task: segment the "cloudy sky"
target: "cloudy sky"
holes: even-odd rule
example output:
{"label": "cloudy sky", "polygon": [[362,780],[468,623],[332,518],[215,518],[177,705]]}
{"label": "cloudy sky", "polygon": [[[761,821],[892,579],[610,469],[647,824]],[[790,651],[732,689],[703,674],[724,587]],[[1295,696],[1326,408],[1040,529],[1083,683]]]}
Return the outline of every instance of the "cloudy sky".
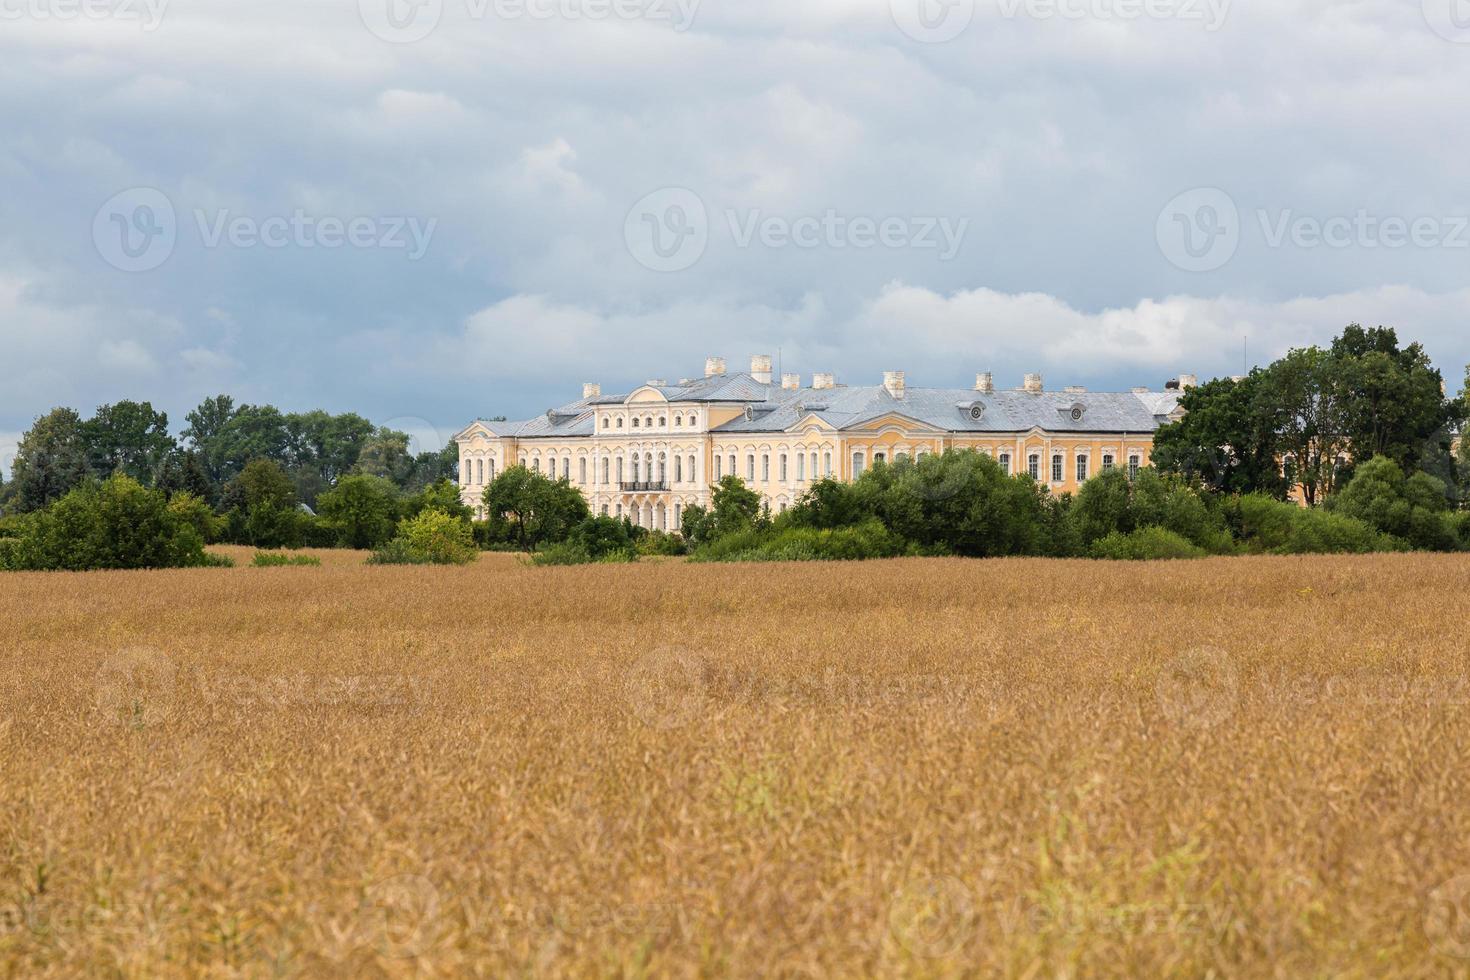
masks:
{"label": "cloudy sky", "polygon": [[294,409],[351,410],[441,439],[475,416],[525,416],[579,396],[583,380],[613,388],[700,373],[706,354],[744,368],[751,353],[780,352],[786,371],[835,371],[842,382],[875,383],[884,369],[906,369],[910,385],[968,385],[981,369],[1014,386],[1025,371],[1044,371],[1049,385],[1156,386],[1178,373],[1229,374],[1290,347],[1328,340],[1346,322],[1387,323],[1425,344],[1456,388],[1470,359],[1470,180],[1470,2],[1460,0],[252,0],[0,0],[0,458],[34,417],[61,403],[86,412],[118,398],[150,399],[174,420],[213,392]]}

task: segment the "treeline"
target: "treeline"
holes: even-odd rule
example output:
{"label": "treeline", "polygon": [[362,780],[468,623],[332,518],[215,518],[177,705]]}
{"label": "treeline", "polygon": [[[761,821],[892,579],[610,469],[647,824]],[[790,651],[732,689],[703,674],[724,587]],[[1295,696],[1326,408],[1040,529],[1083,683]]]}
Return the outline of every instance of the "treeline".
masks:
{"label": "treeline", "polygon": [[344,476],[355,474],[385,478],[402,492],[412,494],[437,481],[455,477],[458,447],[452,443],[441,452],[412,453],[410,435],[376,425],[354,413],[332,415],[323,411],[285,413],[270,405],[236,405],[231,396],[221,395],[206,400],[186,416],[187,425],[178,440],[171,434],[168,416],[145,402],[123,401],[102,407],[86,420],[71,408],[57,408],[38,420],[20,439],[9,482],[0,483],[0,513],[23,514],[42,510],[86,482],[124,474],[142,486],[166,493],[188,492],[215,507],[223,505],[248,465],[259,460],[273,463],[291,484],[295,501],[311,507]]}

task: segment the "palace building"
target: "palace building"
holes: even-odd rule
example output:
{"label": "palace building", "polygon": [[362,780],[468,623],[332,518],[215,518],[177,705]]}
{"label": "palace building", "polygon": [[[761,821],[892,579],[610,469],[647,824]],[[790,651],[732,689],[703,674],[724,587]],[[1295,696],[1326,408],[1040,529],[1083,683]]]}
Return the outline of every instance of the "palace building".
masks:
{"label": "palace building", "polygon": [[788,508],[819,478],[852,480],[876,462],[961,448],[985,452],[1009,472],[1026,472],[1056,492],[1073,491],[1092,474],[1115,467],[1137,468],[1148,465],[1155,430],[1180,415],[1180,393],[1196,382],[1190,375],[1168,383],[1163,391],[1093,392],[1077,387],[1047,391],[1040,375],[1027,375],[1020,389],[997,390],[990,374],[978,374],[974,389],[908,388],[903,371],[885,372],[881,385],[839,385],[832,374],[773,376],[770,356],[754,356],[748,373],[727,373],[724,358],[708,358],[703,377],[671,383],[653,379],[625,394],[603,395],[598,384],[585,384],[581,398],[526,421],[476,421],[458,434],[462,500],[483,517],[483,490],[505,467],[517,465],[568,481],[585,495],[594,514],[625,516],[646,528],[678,530],[685,507],[710,504],[712,484],[733,473],[762,495],[774,513]]}

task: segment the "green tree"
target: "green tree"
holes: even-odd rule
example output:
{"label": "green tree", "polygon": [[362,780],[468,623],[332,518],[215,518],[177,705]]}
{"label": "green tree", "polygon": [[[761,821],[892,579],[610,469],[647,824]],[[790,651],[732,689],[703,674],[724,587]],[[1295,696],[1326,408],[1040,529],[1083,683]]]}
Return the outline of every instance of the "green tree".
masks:
{"label": "green tree", "polygon": [[1380,531],[1401,539],[1420,550],[1452,551],[1460,549],[1459,525],[1450,511],[1449,499],[1444,482],[1422,471],[1407,477],[1397,463],[1381,455],[1361,464],[1347,485],[1327,503],[1334,513],[1359,520]]}
{"label": "green tree", "polygon": [[83,423],[82,434],[88,448],[89,466],[96,475],[105,476],[121,473],[129,476],[145,486],[154,485],[169,454],[176,449],[176,444],[169,432],[167,414],[154,410],[149,402],[122,401],[115,404],[101,406],[90,420]]}
{"label": "green tree", "polygon": [[522,466],[513,466],[503,471],[484,489],[483,502],[492,520],[509,522],[515,540],[523,551],[530,552],[543,544],[563,540],[574,526],[591,516],[583,495],[565,480],[553,481]]}
{"label": "green tree", "polygon": [[441,511],[457,518],[468,520],[473,519],[473,509],[463,503],[458,485],[447,479],[440,479],[428,485],[405,501],[403,508],[403,516],[414,516],[424,510],[433,509]]}
{"label": "green tree", "polygon": [[414,478],[415,460],[410,451],[411,440],[408,434],[380,427],[364,442],[355,470],[360,473],[382,477],[390,480],[399,487],[409,486]]}
{"label": "green tree", "polygon": [[750,529],[759,521],[761,513],[761,498],[758,493],[748,488],[743,480],[732,474],[724,476],[712,489],[712,497],[709,515],[709,536],[717,538]]}
{"label": "green tree", "polygon": [[187,425],[182,434],[198,457],[212,483],[217,487],[222,486],[233,474],[225,472],[224,466],[222,437],[226,426],[235,415],[234,399],[227,395],[219,395],[207,399],[186,416]]}
{"label": "green tree", "polygon": [[10,492],[15,511],[23,513],[39,510],[58,500],[85,481],[89,472],[83,422],[78,413],[68,408],[57,408],[37,420],[20,439],[12,466],[12,488]]}
{"label": "green tree", "polygon": [[1455,404],[1445,398],[1443,378],[1419,343],[1400,348],[1395,329],[1384,327],[1367,329],[1352,323],[1333,343],[1330,354],[1337,362],[1336,382],[1339,386],[1344,432],[1353,460],[1367,460],[1378,455],[1389,458],[1405,472],[1436,464],[1449,453],[1449,427],[1455,422]]}
{"label": "green tree", "polygon": [[1265,493],[1284,500],[1288,489],[1280,466],[1280,438],[1276,426],[1277,411],[1269,402],[1266,372],[1258,369],[1242,379],[1215,379],[1185,392],[1179,402],[1185,413],[1180,420],[1161,426],[1155,435],[1152,463],[1161,473],[1172,473],[1225,493]]}
{"label": "green tree", "polygon": [[1312,508],[1334,491],[1351,445],[1348,435],[1342,363],[1328,352],[1314,347],[1292,350],[1267,370],[1261,400],[1273,413],[1281,451],[1288,462],[1285,468],[1290,482],[1299,489],[1306,504]]}
{"label": "green tree", "polygon": [[257,459],[249,462],[225,488],[222,505],[226,512],[226,536],[234,543],[266,548],[287,547],[301,547],[310,518],[299,511],[295,485],[278,462],[267,459]]}
{"label": "green tree", "polygon": [[8,548],[8,566],[30,570],[71,570],[160,568],[205,565],[204,539],[187,518],[170,508],[165,496],[122,474],[98,484],[90,481],[69,492],[48,509],[28,516],[18,541]]}
{"label": "green tree", "polygon": [[320,516],[342,528],[342,545],[357,549],[370,549],[378,547],[392,538],[400,515],[400,504],[398,490],[391,482],[379,477],[358,474],[343,477],[334,488],[321,496],[318,503]]}

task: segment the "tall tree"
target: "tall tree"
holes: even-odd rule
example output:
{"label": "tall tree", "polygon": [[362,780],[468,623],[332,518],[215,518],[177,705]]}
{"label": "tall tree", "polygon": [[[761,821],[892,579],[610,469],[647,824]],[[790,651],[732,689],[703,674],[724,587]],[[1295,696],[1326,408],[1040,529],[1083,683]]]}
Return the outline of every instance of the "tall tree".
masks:
{"label": "tall tree", "polygon": [[1288,480],[1301,491],[1304,502],[1311,508],[1334,491],[1351,447],[1348,436],[1341,361],[1319,347],[1292,350],[1267,370],[1260,397],[1263,412],[1274,417]]}
{"label": "tall tree", "polygon": [[226,426],[236,413],[233,398],[224,394],[208,398],[186,416],[188,425],[181,434],[199,455],[199,459],[210,479],[217,486],[222,485],[228,478],[224,471],[220,451],[219,439]]}
{"label": "tall tree", "polygon": [[1344,430],[1353,460],[1365,462],[1375,456],[1386,456],[1409,474],[1448,455],[1449,429],[1454,414],[1453,403],[1445,397],[1444,380],[1419,343],[1400,348],[1395,329],[1386,327],[1367,329],[1353,323],[1333,342],[1330,353],[1337,363],[1336,382],[1339,386]]}
{"label": "tall tree", "polygon": [[1181,420],[1162,426],[1155,435],[1152,463],[1160,472],[1177,474],[1224,493],[1265,493],[1284,500],[1287,490],[1280,468],[1279,437],[1275,427],[1275,416],[1262,393],[1267,376],[1260,368],[1242,379],[1216,379],[1185,392],[1180,403],[1186,413]]}
{"label": "tall tree", "polygon": [[84,424],[78,413],[70,408],[57,408],[37,420],[21,438],[12,467],[12,488],[10,492],[15,509],[20,512],[36,511],[44,508],[84,482],[89,474]]}
{"label": "tall tree", "polygon": [[89,466],[98,476],[127,475],[145,487],[152,487],[156,483],[165,460],[177,446],[169,431],[167,414],[154,410],[150,402],[125,401],[101,406],[92,418],[84,422],[82,433],[88,447]]}

